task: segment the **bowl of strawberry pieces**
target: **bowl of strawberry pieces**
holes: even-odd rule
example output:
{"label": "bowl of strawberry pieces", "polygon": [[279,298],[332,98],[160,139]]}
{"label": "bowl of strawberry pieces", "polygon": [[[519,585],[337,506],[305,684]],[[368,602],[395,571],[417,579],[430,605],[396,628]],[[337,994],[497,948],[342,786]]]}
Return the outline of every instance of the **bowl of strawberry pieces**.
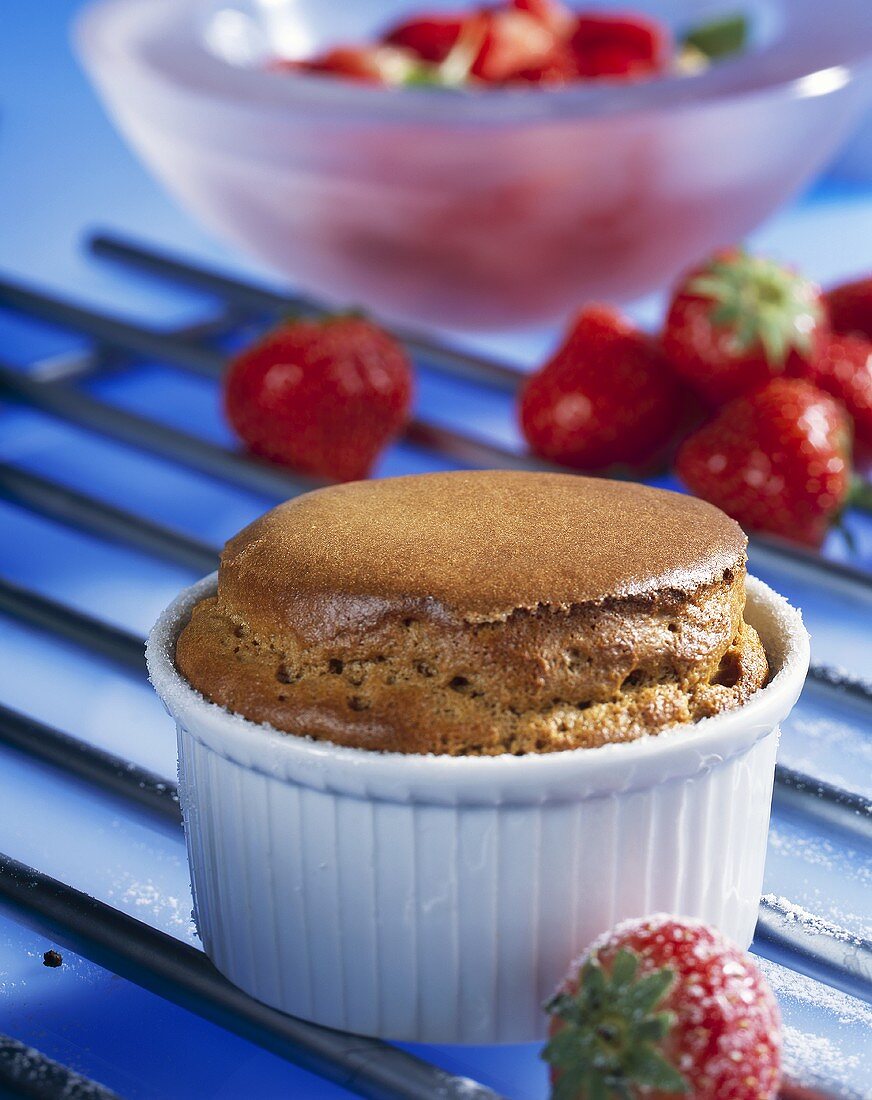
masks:
{"label": "bowl of strawberry pieces", "polygon": [[455,0],[365,0],[333,5],[319,0],[96,0],[77,23],[78,51],[112,115],[138,152],[178,199],[214,231],[264,261],[302,289],[339,308],[361,306],[393,320],[479,331],[562,321],[585,299],[626,300],[653,289],[723,241],[739,239],[812,176],[833,155],[866,104],[872,40],[866,0],[741,0],[741,20],[723,20],[737,5],[701,7],[693,0],[645,5],[645,13],[565,5],[563,0],[496,0],[487,6]]}

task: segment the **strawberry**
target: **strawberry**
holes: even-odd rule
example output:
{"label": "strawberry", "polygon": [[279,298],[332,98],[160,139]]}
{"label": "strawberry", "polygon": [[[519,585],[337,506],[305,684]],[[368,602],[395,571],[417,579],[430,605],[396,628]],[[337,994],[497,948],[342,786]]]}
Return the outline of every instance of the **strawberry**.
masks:
{"label": "strawberry", "polygon": [[395,85],[406,83],[416,75],[419,65],[416,58],[408,51],[385,45],[345,46],[336,47],[316,58],[304,61],[280,63],[280,67],[341,77],[365,83]]}
{"label": "strawberry", "polygon": [[825,299],[831,325],[834,330],[841,333],[859,333],[872,341],[872,275],[863,279],[836,287],[827,292]]}
{"label": "strawberry", "polygon": [[579,78],[577,61],[574,53],[568,44],[558,41],[548,54],[535,64],[522,69],[513,74],[512,80],[540,84],[553,85],[571,83]]}
{"label": "strawberry", "polygon": [[554,33],[537,18],[526,12],[513,9],[506,9],[483,13],[485,20],[484,34],[480,48],[471,67],[471,75],[486,83],[500,83],[513,78],[519,72],[541,64],[549,57],[555,45],[556,39]]}
{"label": "strawberry", "polygon": [[322,321],[292,320],[284,323],[231,362],[224,381],[225,412],[232,428],[254,453],[312,475],[339,480],[366,478],[381,449],[400,431],[407,420],[412,393],[412,375],[406,354],[393,338],[366,319],[352,315],[338,315]]}
{"label": "strawberry", "polygon": [[709,405],[717,406],[766,382],[770,378],[784,374],[800,376],[815,358],[828,329],[819,288],[807,280],[769,260],[735,249],[721,252],[683,279],[672,298],[662,339],[664,350],[673,369],[684,378]]}
{"label": "strawberry", "polygon": [[781,1080],[781,1025],[778,1005],[766,981],[751,959],[714,929],[685,918],[659,915],[625,922],[597,940],[571,967],[563,986],[545,1007],[552,1017],[549,1042],[542,1055],[550,1065],[555,1099],[570,1100],[644,1097],[648,1100],[672,1100],[683,1093],[699,1100],[774,1100]]}
{"label": "strawberry", "polygon": [[384,34],[382,41],[386,44],[411,50],[422,60],[433,63],[441,63],[448,55],[459,39],[467,18],[464,14],[434,14],[407,20],[393,27]]}
{"label": "strawberry", "polygon": [[573,24],[574,18],[573,13],[563,4],[555,0],[511,0],[509,7],[528,14],[550,30],[555,36],[562,37],[569,34]]}
{"label": "strawberry", "polygon": [[872,342],[860,335],[844,335],[834,334],[827,338],[814,362],[805,371],[804,376],[815,385],[840,400],[847,410],[853,422],[855,441],[867,448],[872,447]]}
{"label": "strawberry", "polygon": [[574,468],[601,469],[618,463],[634,466],[650,462],[669,442],[687,416],[686,393],[671,374],[654,342],[616,311],[603,306],[591,306],[579,315],[557,353],[527,381],[521,395],[519,412],[522,431],[533,451],[545,458]]}
{"label": "strawberry", "polygon": [[769,532],[806,545],[818,546],[845,504],[851,486],[850,423],[842,405],[807,381],[798,379],[773,379],[762,387],[725,405],[711,420],[687,438],[677,453],[675,468],[682,481],[693,492],[721,508],[748,530]]}
{"label": "strawberry", "polygon": [[598,14],[590,13],[578,16],[570,41],[577,63],[579,75],[584,78],[613,77],[634,78],[651,76],[664,71],[669,65],[672,51],[670,37],[662,24],[638,14]]}

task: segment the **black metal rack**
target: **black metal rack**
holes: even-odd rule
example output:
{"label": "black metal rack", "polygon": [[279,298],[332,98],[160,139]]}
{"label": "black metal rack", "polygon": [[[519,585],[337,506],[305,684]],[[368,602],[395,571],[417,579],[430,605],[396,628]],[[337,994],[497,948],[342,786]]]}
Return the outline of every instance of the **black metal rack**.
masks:
{"label": "black metal rack", "polygon": [[[97,234],[90,243],[95,254],[216,296],[224,308],[216,321],[172,333],[159,332],[64,302],[23,286],[0,282],[0,305],[87,336],[95,343],[91,351],[25,372],[0,365],[0,396],[32,407],[49,416],[240,487],[283,499],[313,486],[310,479],[121,410],[76,390],[75,381],[145,357],[208,378],[220,377],[225,359],[212,345],[213,338],[290,310],[317,315],[323,311],[316,303],[255,286],[111,236]],[[449,1074],[390,1045],[309,1025],[257,1003],[221,977],[201,952],[6,856],[0,856],[0,906],[99,964],[360,1095],[382,1098],[497,1096],[489,1088]],[[187,535],[5,463],[0,463],[0,497],[32,512],[102,540],[117,542],[203,574],[216,568],[218,549]],[[90,784],[176,830],[181,824],[176,785],[124,759],[0,705],[0,742]],[[762,903],[754,944],[759,954],[872,1003],[872,943],[817,933],[768,901]],[[144,676],[143,638],[0,578],[0,613],[62,638],[138,677]],[[837,830],[854,842],[872,840],[872,801],[781,765],[776,772],[775,805]],[[553,468],[470,436],[419,420],[410,425],[407,440],[462,465]],[[503,389],[515,389],[522,376],[513,367],[450,349],[416,333],[400,332],[411,354],[429,367]],[[754,540],[757,559],[785,563],[833,590],[872,592],[872,575],[770,540]],[[806,691],[849,697],[872,715],[872,690],[821,666],[813,668]],[[24,1087],[6,1074],[6,1064],[0,1056],[0,1086]],[[790,1085],[783,1095],[801,1095]]]}

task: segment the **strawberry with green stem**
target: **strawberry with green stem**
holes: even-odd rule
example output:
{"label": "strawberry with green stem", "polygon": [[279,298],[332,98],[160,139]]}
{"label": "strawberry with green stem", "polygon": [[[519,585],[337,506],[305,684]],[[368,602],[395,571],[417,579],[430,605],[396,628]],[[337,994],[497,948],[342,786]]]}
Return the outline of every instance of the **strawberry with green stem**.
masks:
{"label": "strawberry with green stem", "polygon": [[663,349],[674,371],[689,383],[707,404],[716,407],[780,375],[802,376],[817,358],[829,330],[819,288],[800,275],[768,259],[749,255],[739,248],[720,252],[684,278],[672,297],[662,338]]}
{"label": "strawberry with green stem", "polygon": [[551,1067],[554,1100],[674,1100],[681,1095],[703,1100],[773,1100],[780,1083],[780,1015],[770,988],[749,957],[716,931],[695,920],[659,915],[625,922],[597,940],[573,966],[560,990],[545,1006],[551,1017],[550,1040],[542,1054]]}

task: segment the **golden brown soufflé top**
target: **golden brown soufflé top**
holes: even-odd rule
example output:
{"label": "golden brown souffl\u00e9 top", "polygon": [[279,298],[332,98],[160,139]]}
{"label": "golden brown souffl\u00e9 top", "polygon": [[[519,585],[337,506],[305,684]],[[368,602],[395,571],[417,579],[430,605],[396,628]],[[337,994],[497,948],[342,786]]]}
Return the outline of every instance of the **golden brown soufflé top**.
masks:
{"label": "golden brown souffl\u00e9 top", "polygon": [[698,499],[628,483],[560,474],[496,471],[439,473],[336,485],[298,497],[267,513],[229,541],[222,555],[217,596],[200,601],[177,641],[177,668],[202,695],[232,711],[286,732],[368,749],[412,753],[487,754],[545,752],[624,741],[739,706],[765,682],[769,669],[756,631],[744,622],[746,536],[725,514]]}

